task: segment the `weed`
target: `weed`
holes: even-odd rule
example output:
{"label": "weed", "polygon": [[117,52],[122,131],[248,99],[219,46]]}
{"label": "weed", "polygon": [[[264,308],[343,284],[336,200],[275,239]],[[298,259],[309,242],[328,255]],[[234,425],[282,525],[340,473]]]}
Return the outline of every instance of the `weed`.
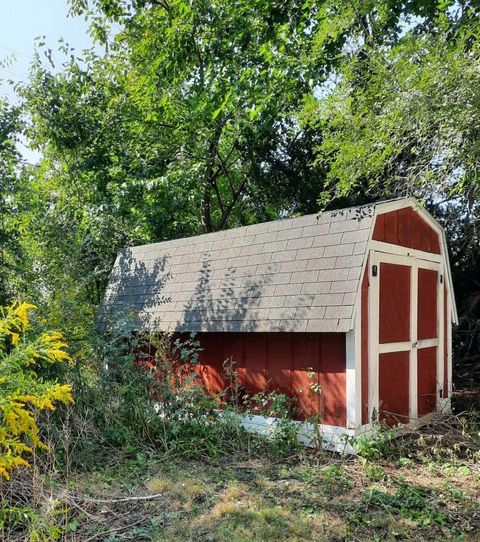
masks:
{"label": "weed", "polygon": [[359,436],[353,439],[353,445],[359,456],[368,459],[378,459],[391,456],[393,452],[392,444],[391,443],[394,433],[392,429],[383,425],[377,424],[373,429],[371,434]]}

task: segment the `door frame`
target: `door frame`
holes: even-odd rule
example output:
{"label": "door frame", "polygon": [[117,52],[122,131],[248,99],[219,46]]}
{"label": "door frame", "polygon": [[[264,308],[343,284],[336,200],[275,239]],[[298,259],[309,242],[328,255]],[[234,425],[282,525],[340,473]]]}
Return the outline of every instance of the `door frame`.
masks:
{"label": "door frame", "polygon": [[[442,402],[440,395],[443,384],[444,330],[443,318],[444,312],[444,299],[443,290],[445,278],[442,260],[438,256],[433,258],[427,253],[419,254],[420,250],[402,255],[390,253],[387,247],[376,247],[370,251],[368,259],[369,287],[368,305],[369,325],[368,404],[368,420],[378,419],[379,411],[379,357],[381,353],[409,350],[409,418],[411,423],[418,419],[418,358],[417,353],[419,348],[424,348],[436,346],[436,410],[440,409]],[[410,340],[399,343],[393,343],[379,344],[379,300],[380,262],[410,266]],[[436,270],[439,277],[443,275],[443,280],[437,280],[437,338],[417,341],[418,325],[417,317],[418,289],[418,268]],[[375,265],[377,270],[376,277],[372,273]]]}

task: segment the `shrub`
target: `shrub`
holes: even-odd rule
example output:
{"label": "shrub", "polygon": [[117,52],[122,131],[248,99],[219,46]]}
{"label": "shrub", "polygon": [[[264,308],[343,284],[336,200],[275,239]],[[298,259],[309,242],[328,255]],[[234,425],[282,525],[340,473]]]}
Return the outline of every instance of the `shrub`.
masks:
{"label": "shrub", "polygon": [[35,412],[45,410],[55,411],[56,403],[67,403],[72,402],[71,386],[43,380],[38,374],[42,364],[53,364],[71,363],[71,358],[65,350],[66,344],[61,333],[55,332],[41,333],[33,337],[29,336],[29,312],[36,307],[27,303],[18,303],[11,306],[0,308],[0,476],[9,479],[11,471],[20,466],[30,466],[26,457],[36,448],[46,448],[39,435],[40,431],[35,419]]}

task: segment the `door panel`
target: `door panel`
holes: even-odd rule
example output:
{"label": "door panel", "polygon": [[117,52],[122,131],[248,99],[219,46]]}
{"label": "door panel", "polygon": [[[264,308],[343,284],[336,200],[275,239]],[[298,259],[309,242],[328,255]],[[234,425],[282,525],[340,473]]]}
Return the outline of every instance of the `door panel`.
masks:
{"label": "door panel", "polygon": [[409,367],[410,351],[384,353],[379,355],[379,403],[380,419],[386,422],[390,425],[396,425],[400,423],[408,423],[409,419]]}
{"label": "door panel", "polygon": [[418,304],[417,315],[418,327],[417,340],[422,340],[436,338],[438,337],[437,323],[438,313],[437,291],[438,279],[438,272],[430,269],[418,268]]}
{"label": "door panel", "polygon": [[[371,322],[374,329],[370,334],[372,348],[378,352],[378,366],[369,370],[369,378],[379,386],[369,385],[369,393],[374,399],[374,405],[378,404],[379,418],[391,425],[396,425],[435,411],[437,406],[437,370],[443,371],[443,367],[438,367],[439,337],[443,324],[442,300],[439,296],[439,285],[440,267],[437,263],[419,259],[409,255],[395,255],[372,251],[368,257],[371,262],[373,302],[370,309],[374,318]],[[378,278],[374,270],[378,269]]]}
{"label": "door panel", "polygon": [[436,379],[437,357],[437,347],[418,349],[417,358],[417,390],[418,396],[417,400],[418,416],[423,416],[436,410]]}
{"label": "door panel", "polygon": [[404,265],[398,265],[381,261],[380,266],[379,316],[379,340],[380,344],[410,341],[410,297],[411,287],[410,283],[411,267]]}

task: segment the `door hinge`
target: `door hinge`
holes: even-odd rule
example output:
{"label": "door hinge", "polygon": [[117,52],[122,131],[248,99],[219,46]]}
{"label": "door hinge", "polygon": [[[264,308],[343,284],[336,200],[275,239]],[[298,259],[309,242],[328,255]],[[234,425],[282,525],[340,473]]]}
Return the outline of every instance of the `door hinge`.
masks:
{"label": "door hinge", "polygon": [[373,265],[372,268],[372,276],[375,277],[376,277],[378,272],[378,268],[377,265]]}
{"label": "door hinge", "polygon": [[443,274],[440,274],[440,284],[443,284]]}

